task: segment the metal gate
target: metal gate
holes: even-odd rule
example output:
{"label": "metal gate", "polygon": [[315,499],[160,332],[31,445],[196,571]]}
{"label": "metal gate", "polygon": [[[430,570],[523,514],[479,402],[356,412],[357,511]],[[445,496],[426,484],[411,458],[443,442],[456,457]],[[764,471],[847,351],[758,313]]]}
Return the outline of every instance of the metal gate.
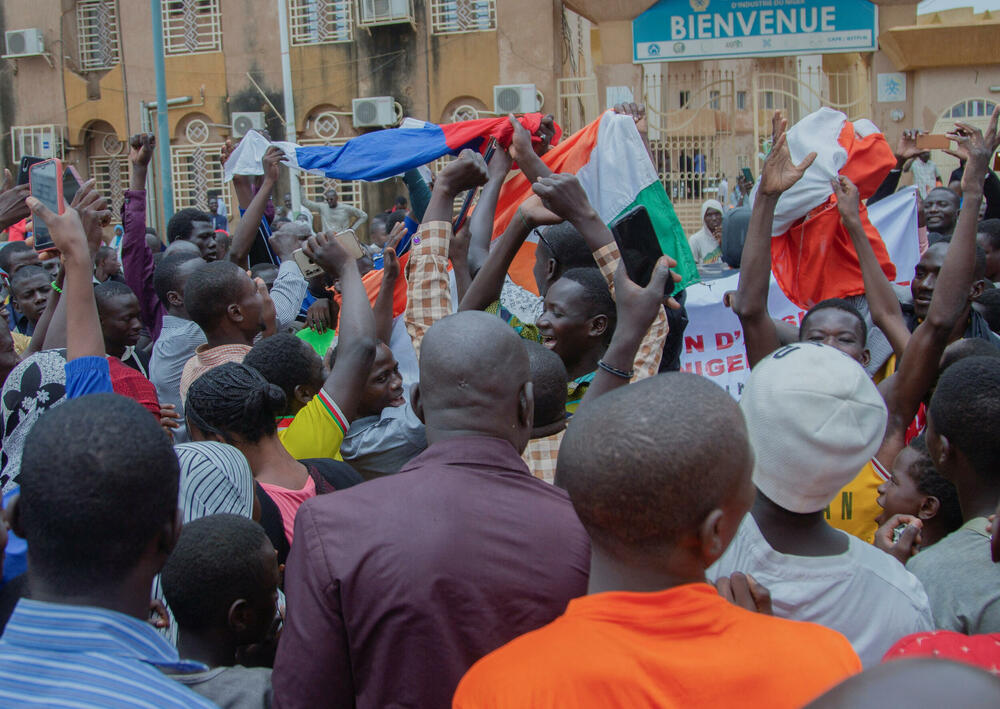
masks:
{"label": "metal gate", "polygon": [[727,209],[737,205],[742,198],[737,186],[739,176],[747,171],[754,179],[770,146],[770,121],[774,111],[780,109],[791,124],[824,105],[843,111],[851,120],[870,115],[868,69],[859,62],[842,72],[824,71],[822,56],[797,59],[746,60],[729,69],[683,70],[683,64],[644,64],[644,94],[649,120],[649,136],[655,166],[687,234],[700,228],[700,206],[705,199],[718,199]]}

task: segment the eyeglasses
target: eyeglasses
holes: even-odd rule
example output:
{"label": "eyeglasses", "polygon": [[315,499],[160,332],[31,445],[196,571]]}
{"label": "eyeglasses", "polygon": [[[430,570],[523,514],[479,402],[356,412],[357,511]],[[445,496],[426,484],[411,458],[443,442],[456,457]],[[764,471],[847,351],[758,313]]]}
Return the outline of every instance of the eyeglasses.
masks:
{"label": "eyeglasses", "polygon": [[556,255],[556,253],[551,244],[546,239],[540,229],[536,227],[533,230],[533,232],[539,240],[547,249],[552,259],[558,264],[559,260]]}

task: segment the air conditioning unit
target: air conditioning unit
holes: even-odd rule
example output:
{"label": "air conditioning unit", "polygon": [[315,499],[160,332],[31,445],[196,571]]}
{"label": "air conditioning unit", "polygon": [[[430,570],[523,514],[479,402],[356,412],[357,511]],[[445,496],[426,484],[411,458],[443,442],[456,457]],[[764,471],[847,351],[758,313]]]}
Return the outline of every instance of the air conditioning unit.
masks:
{"label": "air conditioning unit", "polygon": [[358,98],[352,100],[352,119],[354,127],[358,128],[367,127],[382,127],[391,126],[397,124],[396,103],[394,97],[380,96],[382,97]]}
{"label": "air conditioning unit", "polygon": [[410,6],[411,0],[360,0],[359,4],[360,12],[359,25],[365,26],[411,22],[413,18]]}
{"label": "air conditioning unit", "polygon": [[528,113],[539,110],[537,91],[534,84],[521,84],[517,85],[499,85],[493,87],[495,113],[505,115],[509,113]]}
{"label": "air conditioning unit", "polygon": [[5,31],[6,49],[5,57],[25,57],[43,55],[45,51],[42,29],[34,28]]}
{"label": "air conditioning unit", "polygon": [[265,126],[265,118],[263,112],[233,112],[232,116],[231,129],[233,138],[241,138],[251,130],[262,130]]}

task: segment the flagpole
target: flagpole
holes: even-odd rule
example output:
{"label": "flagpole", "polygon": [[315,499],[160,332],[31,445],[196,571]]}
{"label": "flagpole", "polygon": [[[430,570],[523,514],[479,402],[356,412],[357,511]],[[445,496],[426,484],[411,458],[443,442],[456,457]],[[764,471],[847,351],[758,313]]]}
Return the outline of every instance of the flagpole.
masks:
{"label": "flagpole", "polygon": [[[276,0],[278,12],[281,66],[283,87],[283,96],[285,120],[286,140],[292,143],[296,143],[296,125],[290,65],[287,7],[286,0]],[[291,218],[301,210],[299,175],[297,170],[289,170],[290,192],[292,207],[292,213]]]}
{"label": "flagpole", "polygon": [[173,194],[170,155],[170,142],[167,95],[165,80],[165,68],[162,13],[162,0],[150,0],[152,19],[152,34],[156,90],[157,100],[156,104],[157,116],[157,141],[159,149],[159,166],[161,205],[165,226],[173,215]]}

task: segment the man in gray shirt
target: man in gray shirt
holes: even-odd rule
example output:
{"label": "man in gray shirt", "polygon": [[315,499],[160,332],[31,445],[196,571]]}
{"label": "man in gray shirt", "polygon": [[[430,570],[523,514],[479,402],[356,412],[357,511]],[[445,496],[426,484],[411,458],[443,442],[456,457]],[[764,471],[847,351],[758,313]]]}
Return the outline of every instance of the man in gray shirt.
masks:
{"label": "man in gray shirt", "polygon": [[1000,489],[1000,357],[967,357],[953,364],[941,375],[928,411],[928,447],[936,469],[956,485],[965,525],[909,560],[906,567],[921,580],[929,598],[936,626],[968,634],[1000,633],[1000,565],[992,563],[988,517],[995,509]]}
{"label": "man in gray shirt", "polygon": [[351,205],[339,203],[339,197],[335,189],[331,188],[324,193],[325,202],[316,202],[309,200],[302,194],[301,204],[308,209],[320,213],[322,226],[323,231],[341,232],[347,229],[356,229],[367,221],[367,213]]}

